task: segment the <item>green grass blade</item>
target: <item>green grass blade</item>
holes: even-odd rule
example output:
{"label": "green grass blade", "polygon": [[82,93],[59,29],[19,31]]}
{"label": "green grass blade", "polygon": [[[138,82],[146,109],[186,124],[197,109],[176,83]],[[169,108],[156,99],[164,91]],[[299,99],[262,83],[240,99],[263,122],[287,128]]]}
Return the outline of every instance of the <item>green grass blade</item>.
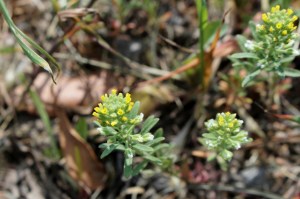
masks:
{"label": "green grass blade", "polygon": [[41,53],[45,55],[55,67],[56,68],[58,73],[60,72],[60,68],[54,58],[50,55],[41,47],[35,42],[31,39],[25,34],[17,27],[16,26],[11,18],[9,13],[5,5],[3,0],[0,0],[0,10],[11,31],[15,37],[18,43],[21,47],[24,52],[25,55],[34,63],[40,66],[50,73],[52,78],[54,82],[55,83],[53,75],[53,71],[48,62],[45,60],[40,56],[25,43],[24,40],[25,40],[33,47]]}
{"label": "green grass blade", "polygon": [[51,63],[56,67],[54,68],[58,71],[56,72],[60,72],[60,67],[59,65],[53,57],[46,51],[34,41],[20,30],[20,29],[16,27],[17,32],[34,48],[47,57]]}
{"label": "green grass blade", "polygon": [[43,123],[50,139],[51,141],[51,151],[54,158],[59,158],[60,156],[59,150],[56,144],[52,127],[49,116],[43,103],[38,95],[35,91],[31,90],[30,89],[29,94]]}

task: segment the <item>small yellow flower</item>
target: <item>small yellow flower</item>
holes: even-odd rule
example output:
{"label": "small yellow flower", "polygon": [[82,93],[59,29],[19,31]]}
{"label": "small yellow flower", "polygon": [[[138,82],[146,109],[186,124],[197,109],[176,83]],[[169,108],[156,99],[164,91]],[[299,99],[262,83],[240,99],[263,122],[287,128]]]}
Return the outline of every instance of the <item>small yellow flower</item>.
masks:
{"label": "small yellow flower", "polygon": [[105,113],[106,115],[108,111],[106,107],[105,107],[101,109],[100,112],[105,115]]}
{"label": "small yellow flower", "polygon": [[287,35],[287,30],[283,30],[282,33],[282,35],[285,35],[283,36]]}
{"label": "small yellow flower", "polygon": [[295,14],[292,19],[293,22],[297,20],[298,18]]}
{"label": "small yellow flower", "polygon": [[276,12],[280,10],[280,6],[278,5],[275,6],[271,8],[271,12]]}
{"label": "small yellow flower", "polygon": [[107,94],[101,96],[101,100],[104,102],[107,98]]}
{"label": "small yellow flower", "polygon": [[128,119],[126,116],[123,116],[122,119],[122,121],[126,122]]}
{"label": "small yellow flower", "polygon": [[287,9],[287,13],[288,15],[292,15],[293,14],[293,10],[291,9]]}
{"label": "small yellow flower", "polygon": [[112,89],[111,93],[114,95],[118,92],[117,91],[116,89]]}
{"label": "small yellow flower", "polygon": [[272,6],[271,11],[272,13],[276,12],[280,10],[280,6],[278,5],[277,5],[273,7]]}
{"label": "small yellow flower", "polygon": [[111,122],[111,126],[114,126],[119,122],[116,120]]}
{"label": "small yellow flower", "polygon": [[266,13],[262,14],[262,20],[266,22],[270,21],[269,20],[269,19]]}
{"label": "small yellow flower", "polygon": [[134,103],[132,102],[130,102],[128,107],[127,111],[131,111],[131,110],[133,107]]}
{"label": "small yellow flower", "polygon": [[229,128],[232,128],[234,125],[233,121],[232,123],[231,121],[228,125]]}
{"label": "small yellow flower", "polygon": [[280,22],[276,24],[276,28],[279,29],[283,28],[282,27],[282,22],[281,24]]}
{"label": "small yellow flower", "polygon": [[294,26],[295,25],[291,22],[287,25],[288,29],[293,30]]}
{"label": "small yellow flower", "polygon": [[229,112],[224,113],[227,115],[225,116],[228,116],[232,113]]}
{"label": "small yellow flower", "polygon": [[100,107],[96,107],[94,108],[95,112],[99,113],[101,111]]}
{"label": "small yellow flower", "polygon": [[117,114],[119,115],[123,115],[124,113],[124,111],[122,109],[118,109]]}
{"label": "small yellow flower", "polygon": [[93,112],[92,114],[93,116],[98,118],[99,116],[99,114],[97,112]]}
{"label": "small yellow flower", "polygon": [[221,115],[218,119],[218,123],[220,126],[224,125],[224,119]]}
{"label": "small yellow flower", "polygon": [[128,92],[127,94],[126,92],[125,101],[127,104],[131,102],[131,96]]}
{"label": "small yellow flower", "polygon": [[270,32],[273,32],[274,30],[275,29],[271,26],[269,29]]}

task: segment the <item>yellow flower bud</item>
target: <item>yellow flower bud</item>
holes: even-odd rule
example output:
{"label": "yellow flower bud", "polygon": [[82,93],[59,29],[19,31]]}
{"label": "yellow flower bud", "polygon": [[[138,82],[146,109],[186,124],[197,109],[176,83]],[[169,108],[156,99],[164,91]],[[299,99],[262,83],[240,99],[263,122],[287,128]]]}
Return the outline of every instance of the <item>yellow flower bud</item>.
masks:
{"label": "yellow flower bud", "polygon": [[288,15],[292,15],[293,14],[293,10],[291,9],[287,9],[287,13]]}
{"label": "yellow flower bud", "polygon": [[224,125],[224,119],[221,115],[218,119],[218,123],[220,126]]}
{"label": "yellow flower bud", "polygon": [[262,20],[266,22],[270,21],[269,20],[269,19],[266,13],[262,14]]}
{"label": "yellow flower bud", "polygon": [[295,25],[291,22],[287,25],[288,29],[293,30],[294,26]]}
{"label": "yellow flower bud", "polygon": [[292,19],[293,22],[297,20],[298,18],[295,14]]}
{"label": "yellow flower bud", "polygon": [[283,36],[287,35],[287,30],[283,30],[282,33],[282,35],[285,35]]}
{"label": "yellow flower bud", "polygon": [[107,94],[101,96],[101,100],[104,102],[106,100],[107,96]]}
{"label": "yellow flower bud", "polygon": [[134,104],[133,102],[130,102],[128,107],[127,111],[130,111],[132,108]]}
{"label": "yellow flower bud", "polygon": [[99,114],[95,112],[92,113],[93,116],[98,118],[99,116]]}
{"label": "yellow flower bud", "polygon": [[118,92],[117,91],[116,89],[112,89],[111,93],[114,95]]}
{"label": "yellow flower bud", "polygon": [[274,13],[280,10],[280,6],[278,5],[275,6],[271,8],[271,12]]}
{"label": "yellow flower bud", "polygon": [[122,121],[126,122],[128,119],[127,117],[123,116],[122,119]]}
{"label": "yellow flower bud", "polygon": [[115,120],[116,121],[113,121],[111,122],[111,126],[114,126],[119,122]]}
{"label": "yellow flower bud", "polygon": [[275,29],[271,26],[269,29],[270,32],[273,32],[274,30]]}
{"label": "yellow flower bud", "polygon": [[127,104],[130,103],[131,99],[131,95],[128,93],[126,93],[125,100],[125,101]]}
{"label": "yellow flower bud", "polygon": [[96,107],[94,108],[95,112],[99,112],[98,113],[102,110],[98,107]]}

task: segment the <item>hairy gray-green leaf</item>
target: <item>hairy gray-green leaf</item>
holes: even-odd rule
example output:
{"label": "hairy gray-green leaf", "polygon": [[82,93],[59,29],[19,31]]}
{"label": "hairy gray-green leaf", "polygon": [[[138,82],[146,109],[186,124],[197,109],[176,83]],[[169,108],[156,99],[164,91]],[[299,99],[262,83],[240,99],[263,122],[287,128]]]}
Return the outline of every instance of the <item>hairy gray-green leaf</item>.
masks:
{"label": "hairy gray-green leaf", "polygon": [[115,150],[117,148],[118,144],[109,144],[111,145],[107,145],[105,149],[102,153],[100,159],[101,157],[101,159],[105,157]]}
{"label": "hairy gray-green leaf", "polygon": [[155,150],[151,147],[146,145],[140,144],[135,144],[131,147],[142,152],[152,152]]}
{"label": "hairy gray-green leaf", "polygon": [[256,54],[248,52],[242,52],[240,53],[236,53],[230,56],[230,58],[236,59],[249,58],[255,59],[259,59]]}
{"label": "hairy gray-green leaf", "polygon": [[253,80],[255,76],[257,76],[260,72],[262,70],[258,69],[253,72],[247,75],[244,79],[242,83],[242,87],[245,87],[249,82]]}
{"label": "hairy gray-green leaf", "polygon": [[140,134],[144,135],[143,134],[147,133],[156,125],[159,120],[160,119],[153,117],[155,116],[151,116],[147,118],[144,122],[141,130],[140,133]]}
{"label": "hairy gray-green leaf", "polygon": [[157,138],[156,138],[153,140],[146,143],[147,146],[152,146],[166,139],[163,137],[159,137]]}
{"label": "hairy gray-green leaf", "polygon": [[285,76],[294,77],[300,77],[300,70],[295,69],[291,68],[285,68],[284,70],[284,74]]}

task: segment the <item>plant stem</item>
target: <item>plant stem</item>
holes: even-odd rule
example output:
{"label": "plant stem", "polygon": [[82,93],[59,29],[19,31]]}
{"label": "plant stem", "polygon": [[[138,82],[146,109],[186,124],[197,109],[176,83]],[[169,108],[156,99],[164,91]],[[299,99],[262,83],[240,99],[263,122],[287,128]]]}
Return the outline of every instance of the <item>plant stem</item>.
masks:
{"label": "plant stem", "polygon": [[269,74],[268,81],[267,80],[268,86],[267,84],[268,89],[267,96],[267,105],[270,109],[271,107],[272,106],[274,102],[274,98],[275,92],[277,85],[276,86],[277,79],[277,75],[272,73],[273,74]]}

